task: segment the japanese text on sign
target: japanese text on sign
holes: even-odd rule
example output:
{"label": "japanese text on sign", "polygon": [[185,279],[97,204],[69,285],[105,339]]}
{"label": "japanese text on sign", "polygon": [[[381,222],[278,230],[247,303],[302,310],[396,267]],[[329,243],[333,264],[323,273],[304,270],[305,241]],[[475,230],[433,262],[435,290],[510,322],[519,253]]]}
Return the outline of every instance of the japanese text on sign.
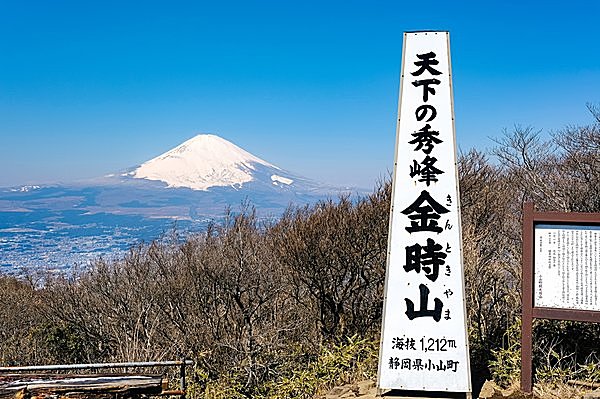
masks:
{"label": "japanese text on sign", "polygon": [[600,303],[598,295],[598,286],[600,282],[600,226],[537,225],[535,229],[535,256],[534,301],[535,307],[541,307],[600,311]]}

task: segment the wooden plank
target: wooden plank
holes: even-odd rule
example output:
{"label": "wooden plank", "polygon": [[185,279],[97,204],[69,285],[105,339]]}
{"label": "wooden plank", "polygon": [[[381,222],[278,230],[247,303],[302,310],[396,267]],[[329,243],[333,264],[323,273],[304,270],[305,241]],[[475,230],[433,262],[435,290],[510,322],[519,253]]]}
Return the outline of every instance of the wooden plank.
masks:
{"label": "wooden plank", "polygon": [[163,375],[148,374],[136,375],[114,374],[95,374],[87,375],[65,374],[0,374],[0,398],[14,397],[17,392],[25,390],[29,393],[36,394],[44,393],[57,394],[77,393],[88,394],[117,393],[126,395],[131,394],[160,394],[163,388]]}

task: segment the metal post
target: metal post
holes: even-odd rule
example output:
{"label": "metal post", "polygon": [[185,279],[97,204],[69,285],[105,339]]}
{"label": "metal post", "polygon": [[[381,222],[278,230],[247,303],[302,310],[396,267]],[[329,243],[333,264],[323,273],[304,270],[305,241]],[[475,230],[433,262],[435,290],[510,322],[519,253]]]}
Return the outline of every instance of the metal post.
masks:
{"label": "metal post", "polygon": [[181,362],[180,371],[180,387],[181,393],[182,391],[181,399],[185,399],[186,395],[186,359],[182,358]]}
{"label": "metal post", "polygon": [[[113,368],[123,368],[152,367],[175,366],[180,366],[183,361],[177,360],[179,361],[167,361],[145,362],[110,363],[101,363],[79,364],[57,365],[29,366],[5,367],[0,367],[0,372],[20,372],[39,371],[62,370],[100,369]],[[183,360],[184,363],[188,365],[192,365],[194,361],[188,360]]]}

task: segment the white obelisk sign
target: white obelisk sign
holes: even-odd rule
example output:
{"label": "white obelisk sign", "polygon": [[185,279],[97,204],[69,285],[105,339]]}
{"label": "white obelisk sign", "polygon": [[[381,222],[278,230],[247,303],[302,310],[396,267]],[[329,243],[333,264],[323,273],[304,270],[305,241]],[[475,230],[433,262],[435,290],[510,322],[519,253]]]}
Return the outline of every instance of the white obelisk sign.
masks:
{"label": "white obelisk sign", "polygon": [[448,32],[405,32],[396,142],[396,149],[389,237],[383,321],[378,378],[378,388],[385,389],[462,392],[471,392],[467,334],[457,173],[451,71]]}

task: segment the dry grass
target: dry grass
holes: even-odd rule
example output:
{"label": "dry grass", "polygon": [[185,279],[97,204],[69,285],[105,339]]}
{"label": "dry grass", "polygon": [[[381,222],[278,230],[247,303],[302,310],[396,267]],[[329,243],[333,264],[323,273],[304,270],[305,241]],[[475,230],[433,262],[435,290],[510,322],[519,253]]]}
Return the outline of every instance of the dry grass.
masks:
{"label": "dry grass", "polygon": [[503,389],[493,383],[483,389],[480,397],[492,399],[504,398],[507,399],[582,399],[586,393],[592,392],[593,388],[577,385],[562,383],[550,383],[544,382],[535,384],[533,390],[533,395],[525,393],[521,391],[519,381],[513,381],[508,387]]}
{"label": "dry grass", "polygon": [[539,383],[534,386],[534,394],[536,398],[545,399],[582,399],[586,393],[590,392],[591,388],[584,387],[561,383]]}

